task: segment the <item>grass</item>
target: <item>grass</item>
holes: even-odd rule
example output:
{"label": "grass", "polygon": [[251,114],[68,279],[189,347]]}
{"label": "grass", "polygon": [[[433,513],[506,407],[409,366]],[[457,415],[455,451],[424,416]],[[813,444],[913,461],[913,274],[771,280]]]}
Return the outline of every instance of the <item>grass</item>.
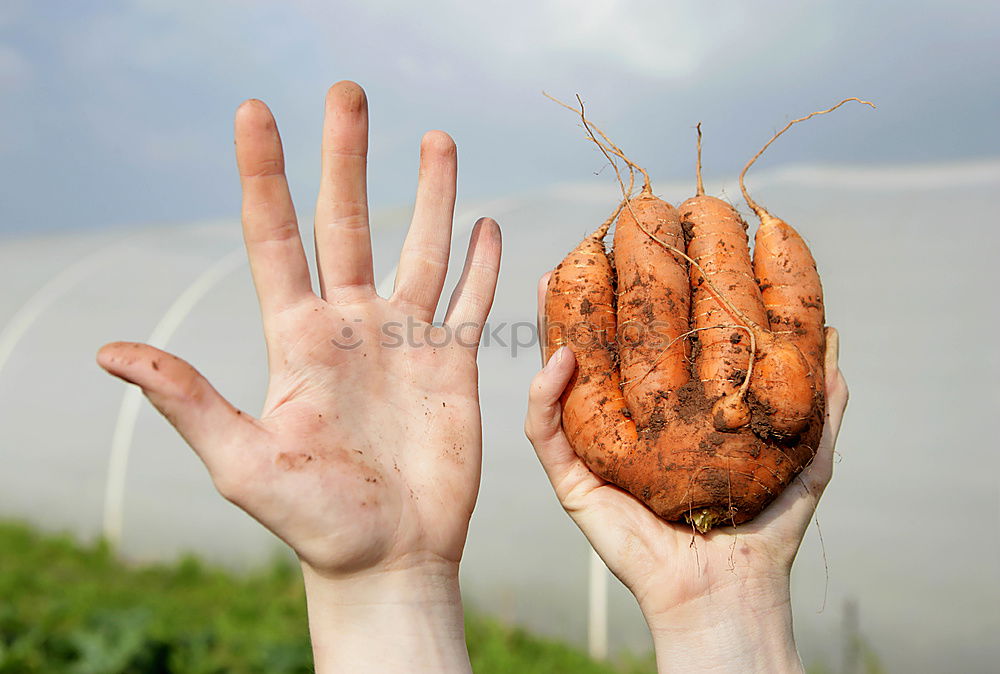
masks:
{"label": "grass", "polygon": [[[304,596],[298,570],[286,562],[246,575],[236,575],[188,558],[171,565],[128,566],[117,560],[103,544],[83,545],[66,536],[41,535],[24,525],[0,522],[0,673],[106,674],[178,672],[197,674],[232,672],[288,674],[313,671],[307,631]],[[655,671],[650,659],[609,665],[594,662],[576,648],[511,628],[485,616],[471,615],[467,620],[467,638],[474,669],[479,674],[514,673],[646,674]]]}
{"label": "grass", "polygon": [[[22,524],[0,522],[0,674],[95,674],[170,673],[196,674],[247,673],[299,674],[313,671],[305,611],[305,598],[298,569],[285,560],[250,574],[236,574],[203,564],[192,556],[170,565],[130,566],[116,559],[104,544],[82,545],[69,536],[44,535]],[[651,656],[611,664],[595,662],[579,649],[502,624],[495,619],[473,613],[467,617],[466,631],[471,660],[476,674],[652,674],[656,670]],[[874,650],[862,639],[858,645],[865,674],[883,672]],[[808,670],[813,674],[831,671],[819,662]]]}

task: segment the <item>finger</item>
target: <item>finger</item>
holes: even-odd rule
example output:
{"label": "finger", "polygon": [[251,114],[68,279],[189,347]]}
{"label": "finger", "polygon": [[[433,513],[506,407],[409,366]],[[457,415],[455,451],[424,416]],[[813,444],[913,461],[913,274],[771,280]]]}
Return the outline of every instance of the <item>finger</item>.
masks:
{"label": "finger", "polygon": [[834,448],[847,402],[847,390],[846,383],[838,365],[839,353],[839,333],[833,328],[826,328],[825,377],[826,409],[823,432],[816,454],[808,472],[810,486],[820,491],[825,487],[832,475]]}
{"label": "finger", "polygon": [[826,327],[825,377],[827,398],[827,408],[828,422],[825,426],[831,430],[830,448],[832,450],[839,432],[842,420],[849,398],[849,393],[846,381],[839,367],[839,331],[832,327]]}
{"label": "finger", "polygon": [[246,456],[240,449],[253,444],[253,438],[260,432],[253,419],[232,406],[190,365],[177,357],[145,344],[118,342],[105,345],[97,355],[98,364],[111,374],[140,387],[149,400],[177,430],[200,457],[214,476],[224,473],[227,465],[245,462]]}
{"label": "finger", "polygon": [[548,442],[562,433],[561,416],[561,397],[575,369],[576,364],[573,352],[564,345],[557,350],[534,378],[529,389],[529,402],[526,423],[526,434],[532,442]]}
{"label": "finger", "polygon": [[544,365],[545,359],[545,353],[546,345],[545,341],[547,333],[547,322],[544,309],[545,305],[545,301],[549,280],[552,275],[552,271],[546,273],[540,278],[537,290],[537,317],[536,322],[540,355]]}
{"label": "finger", "polygon": [[324,298],[339,290],[360,289],[373,292],[372,254],[369,227],[366,182],[366,172],[368,141],[368,116],[366,96],[362,88],[354,82],[344,81],[332,86],[327,93],[322,146],[321,182],[316,211],[315,234],[321,290]]}
{"label": "finger", "polygon": [[446,315],[445,322],[458,334],[462,335],[462,343],[470,345],[478,345],[480,335],[493,302],[498,278],[501,254],[501,235],[499,227],[495,221],[490,218],[481,218],[473,228],[464,268],[459,281],[452,295]]}
{"label": "finger", "polygon": [[253,278],[265,317],[311,293],[311,284],[308,267],[284,170],[284,162],[281,141],[274,118],[265,103],[249,99],[237,109],[234,126],[236,155],[243,193],[242,216],[244,238]]}
{"label": "finger", "polygon": [[417,194],[413,218],[400,257],[393,298],[411,311],[416,319],[428,322],[432,321],[447,273],[456,192],[457,154],[454,141],[445,132],[433,131],[426,133],[422,141]]}
{"label": "finger", "polygon": [[596,476],[583,464],[570,445],[562,427],[562,409],[560,398],[575,370],[576,364],[573,352],[565,346],[557,350],[538,374],[534,377],[529,390],[529,399],[525,425],[525,434],[532,443],[541,464],[561,501],[582,481],[588,480],[598,482]]}
{"label": "finger", "polygon": [[799,482],[805,493],[805,498],[799,499],[790,508],[795,511],[803,529],[807,526],[819,500],[832,477],[835,446],[848,400],[848,392],[846,382],[839,368],[839,332],[835,329],[829,326],[826,331],[825,374],[827,404],[823,431],[816,453],[811,464],[799,475]]}

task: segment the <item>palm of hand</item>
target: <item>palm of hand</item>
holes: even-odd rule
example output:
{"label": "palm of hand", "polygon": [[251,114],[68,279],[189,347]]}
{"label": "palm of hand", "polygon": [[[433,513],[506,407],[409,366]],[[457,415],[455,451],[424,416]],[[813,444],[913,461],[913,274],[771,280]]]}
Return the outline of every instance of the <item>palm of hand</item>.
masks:
{"label": "palm of hand", "polygon": [[338,306],[317,298],[294,310],[277,343],[293,345],[279,357],[261,420],[273,443],[256,469],[263,493],[246,494],[240,504],[250,511],[262,511],[262,521],[295,548],[307,563],[335,574],[378,563],[391,564],[414,552],[428,553],[456,563],[460,559],[467,525],[476,499],[480,466],[480,421],[475,354],[449,341],[442,328],[410,321],[406,334],[407,315],[388,301],[375,297]]}
{"label": "palm of hand", "polygon": [[626,492],[594,476],[591,490],[582,484],[563,500],[563,505],[584,530],[607,565],[631,590],[647,614],[657,614],[712,595],[731,585],[738,585],[747,580],[780,579],[789,569],[805,528],[799,520],[802,512],[790,516],[790,512],[816,503],[798,481],[786,490],[787,499],[780,499],[755,520],[738,527],[718,528],[704,535],[696,533],[692,527],[662,520]]}

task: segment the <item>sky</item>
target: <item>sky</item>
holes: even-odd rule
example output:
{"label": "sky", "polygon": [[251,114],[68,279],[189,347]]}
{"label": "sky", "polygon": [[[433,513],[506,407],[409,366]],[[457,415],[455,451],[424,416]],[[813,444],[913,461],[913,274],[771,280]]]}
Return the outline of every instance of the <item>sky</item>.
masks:
{"label": "sky", "polygon": [[419,137],[426,129],[443,128],[457,138],[460,154],[460,199],[485,199],[535,191],[554,184],[612,180],[596,150],[585,142],[574,117],[541,96],[542,89],[567,100],[580,93],[592,117],[657,178],[674,181],[692,178],[694,123],[704,122],[706,177],[732,175],[783,122],[852,95],[878,103],[877,112],[854,106],[800,128],[768,152],[768,167],[803,164],[876,167],[1000,158],[1000,135],[995,130],[1000,90],[988,84],[1000,64],[1000,7],[976,1],[690,2],[623,0],[516,0],[492,4],[455,0],[369,0],[365,2],[218,0],[209,3],[150,0],[62,3],[3,0],[0,10],[0,230],[5,236],[29,236],[54,230],[134,226],[236,216],[239,196],[232,155],[231,118],[240,100],[254,96],[271,104],[285,139],[289,176],[299,212],[308,218],[315,199],[324,90],[337,79],[355,79],[368,89],[372,119],[370,186],[373,207],[403,205],[412,201]]}

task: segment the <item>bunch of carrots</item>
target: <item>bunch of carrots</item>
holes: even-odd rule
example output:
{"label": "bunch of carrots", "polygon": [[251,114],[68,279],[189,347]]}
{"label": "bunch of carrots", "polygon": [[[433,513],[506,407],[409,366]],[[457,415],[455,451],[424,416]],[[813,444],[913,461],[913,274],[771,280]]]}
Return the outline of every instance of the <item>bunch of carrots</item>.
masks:
{"label": "bunch of carrots", "polygon": [[[582,101],[576,109],[589,136],[615,168],[624,198],[611,216],[559,263],[549,280],[545,299],[545,359],[565,344],[575,352],[578,367],[563,396],[563,427],[574,450],[598,476],[630,492],[666,521],[685,521],[698,531],[745,522],[763,510],[813,458],[823,427],[825,327],[823,292],[813,255],[794,228],[756,203],[745,188],[746,172],[768,147],[795,123],[833,111],[852,99],[787,123],[747,164],[738,178],[743,197],[760,221],[751,257],[746,224],[732,204],[705,194],[701,173],[701,130],[698,126],[697,193],[676,207],[654,195],[649,176],[585,116]],[[615,222],[612,251],[607,250],[604,239]],[[634,195],[636,172],[644,178],[640,192]],[[618,166],[619,161],[629,167],[627,185]]]}

